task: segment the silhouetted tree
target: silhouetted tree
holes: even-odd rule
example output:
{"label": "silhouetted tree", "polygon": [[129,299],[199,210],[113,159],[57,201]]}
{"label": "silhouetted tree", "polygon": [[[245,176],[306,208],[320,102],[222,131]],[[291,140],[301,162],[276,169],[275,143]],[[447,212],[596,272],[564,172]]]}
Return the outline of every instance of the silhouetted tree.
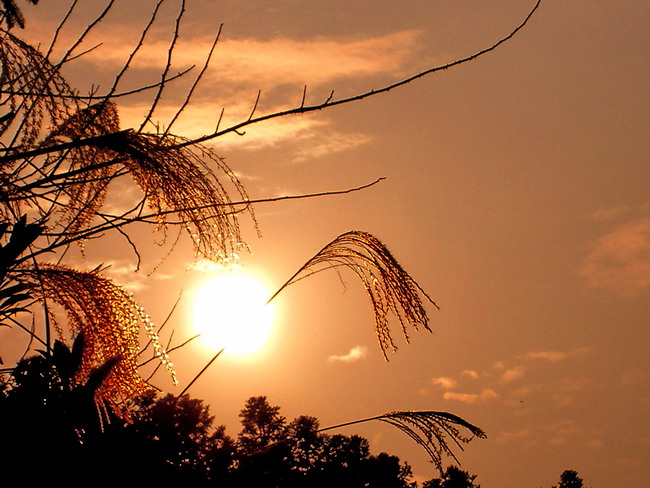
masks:
{"label": "silhouetted tree", "polygon": [[[2,437],[0,448],[3,475],[9,477],[28,475],[33,482],[43,479],[50,482],[59,480],[78,481],[106,465],[119,461],[127,468],[136,457],[126,455],[126,450],[111,443],[110,431],[123,423],[110,406],[98,403],[97,393],[119,359],[118,357],[93,370],[87,378],[80,380],[79,371],[82,360],[84,335],[78,335],[71,350],[61,342],[56,340],[50,353],[43,351],[22,360],[13,368],[0,375],[2,385],[0,397],[0,430]],[[70,471],[61,471],[62,466],[70,466]]]}
{"label": "silhouetted tree", "polygon": [[441,477],[429,480],[423,483],[422,488],[480,488],[480,485],[475,484],[476,475],[471,475],[466,471],[462,470],[456,466],[450,464]]}
{"label": "silhouetted tree", "polygon": [[190,398],[187,394],[179,398],[168,394],[154,401],[148,401],[146,398],[140,402],[141,406],[135,415],[131,429],[137,432],[149,441],[149,450],[172,464],[200,471],[205,471],[207,467],[207,458],[210,446],[209,442],[214,418],[209,413],[209,408],[199,399]]}
{"label": "silhouetted tree", "polygon": [[578,475],[577,471],[573,470],[565,470],[561,473],[559,485],[553,485],[553,488],[583,488],[583,480]]}
{"label": "silhouetted tree", "polygon": [[398,457],[383,453],[371,455],[368,440],[360,436],[330,435],[321,433],[317,418],[302,415],[287,424],[278,407],[269,405],[266,397],[251,397],[241,413],[242,429],[239,436],[241,451],[234,479],[242,486],[269,486],[303,488],[315,488],[336,486],[342,488],[407,488],[411,486],[410,478],[412,474],[409,465],[401,462]]}
{"label": "silhouetted tree", "polygon": [[280,407],[276,406],[271,406],[265,396],[249,397],[239,415],[242,427],[238,437],[238,439],[241,449],[244,453],[255,453],[264,449],[282,437],[285,430],[286,418],[280,415]]}

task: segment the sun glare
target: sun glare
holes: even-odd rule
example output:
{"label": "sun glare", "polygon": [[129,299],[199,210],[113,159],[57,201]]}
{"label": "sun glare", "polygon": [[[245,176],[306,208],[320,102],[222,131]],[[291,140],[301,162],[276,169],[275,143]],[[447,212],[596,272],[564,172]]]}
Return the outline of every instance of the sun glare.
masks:
{"label": "sun glare", "polygon": [[224,348],[224,355],[244,356],[256,353],[268,342],[272,332],[273,314],[272,306],[266,304],[270,294],[262,282],[252,276],[235,272],[226,272],[215,276],[202,285],[196,296],[193,308],[193,324],[205,345],[216,350]]}

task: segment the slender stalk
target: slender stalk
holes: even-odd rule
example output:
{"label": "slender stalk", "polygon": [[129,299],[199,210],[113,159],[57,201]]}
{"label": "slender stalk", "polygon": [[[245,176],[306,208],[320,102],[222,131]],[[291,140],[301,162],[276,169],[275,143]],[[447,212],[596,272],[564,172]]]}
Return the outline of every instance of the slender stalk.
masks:
{"label": "slender stalk", "polygon": [[193,379],[189,383],[181,392],[177,397],[175,401],[178,401],[189,389],[200,377],[211,365],[221,354],[225,348],[218,351]]}
{"label": "slender stalk", "polygon": [[386,415],[377,415],[379,416],[370,417],[342,423],[319,429],[315,432],[323,432],[353,425],[382,419]]}

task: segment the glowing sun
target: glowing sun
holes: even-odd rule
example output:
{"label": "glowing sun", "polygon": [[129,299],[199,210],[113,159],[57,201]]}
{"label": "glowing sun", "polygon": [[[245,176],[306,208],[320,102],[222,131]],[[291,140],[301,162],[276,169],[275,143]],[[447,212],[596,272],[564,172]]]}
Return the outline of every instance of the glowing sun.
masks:
{"label": "glowing sun", "polygon": [[201,335],[202,342],[211,348],[218,349],[224,348],[224,354],[240,356],[252,354],[260,350],[267,342],[272,332],[273,314],[272,306],[266,304],[270,294],[261,281],[249,275],[232,272],[218,274],[202,285],[196,296],[193,307],[193,323],[195,328]]}

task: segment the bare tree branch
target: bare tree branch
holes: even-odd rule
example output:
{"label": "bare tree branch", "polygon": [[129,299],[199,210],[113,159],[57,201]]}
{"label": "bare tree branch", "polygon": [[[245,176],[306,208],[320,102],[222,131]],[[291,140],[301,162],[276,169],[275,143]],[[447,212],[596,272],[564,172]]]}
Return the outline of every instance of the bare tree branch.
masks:
{"label": "bare tree branch", "polygon": [[494,50],[515,36],[519,31],[523,29],[541,4],[541,0],[537,0],[536,4],[521,23],[511,32],[492,45],[471,55],[443,65],[433,67],[386,86],[348,97],[333,100],[333,91],[324,102],[314,105],[305,106],[301,103],[298,107],[253,118],[253,114],[246,120],[216,132],[184,142],[182,145],[189,145],[210,140],[232,132],[240,134],[242,129],[248,126],[273,119],[293,115],[303,114],[358,101],[374,96],[385,93],[408,84],[416,80],[437,72],[446,70],[474,60]]}

